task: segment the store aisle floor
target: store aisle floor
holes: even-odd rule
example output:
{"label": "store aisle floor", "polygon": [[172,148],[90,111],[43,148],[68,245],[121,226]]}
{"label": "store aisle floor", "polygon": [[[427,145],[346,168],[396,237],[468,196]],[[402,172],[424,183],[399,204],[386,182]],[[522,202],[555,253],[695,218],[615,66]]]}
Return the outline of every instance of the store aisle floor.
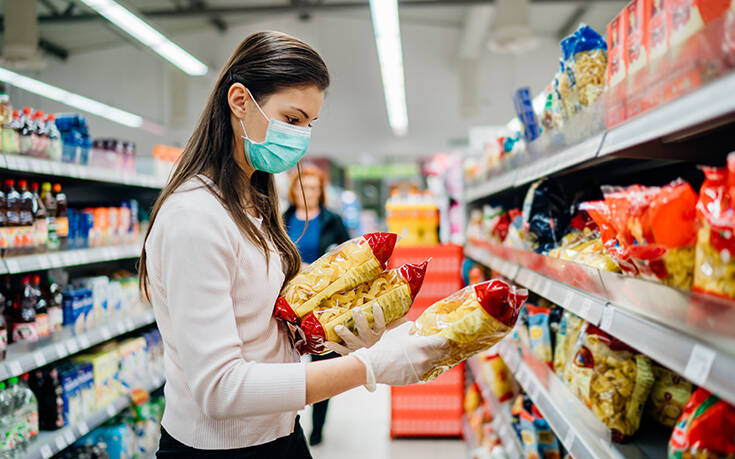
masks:
{"label": "store aisle floor", "polygon": [[[312,448],[313,459],[407,459],[411,458],[434,459],[457,459],[466,457],[465,444],[460,440],[391,440],[389,435],[390,427],[390,392],[388,386],[380,386],[374,394],[362,388],[355,389],[332,399],[329,406],[322,444]],[[311,430],[311,408],[307,407],[301,414],[301,422],[307,438]]]}

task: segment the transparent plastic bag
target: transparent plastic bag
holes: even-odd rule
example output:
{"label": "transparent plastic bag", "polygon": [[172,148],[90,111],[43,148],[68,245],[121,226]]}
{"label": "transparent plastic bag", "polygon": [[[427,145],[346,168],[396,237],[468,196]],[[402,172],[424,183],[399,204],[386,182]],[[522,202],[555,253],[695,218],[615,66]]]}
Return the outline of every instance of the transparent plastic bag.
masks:
{"label": "transparent plastic bag", "polygon": [[353,288],[362,283],[372,280],[382,273],[397,241],[397,235],[393,233],[369,233],[360,237],[352,239],[334,248],[307,267],[286,285],[276,303],[273,316],[295,324],[333,294]]}
{"label": "transparent plastic bag", "polygon": [[435,303],[422,313],[415,322],[411,333],[429,336],[438,334],[446,338],[449,344],[449,352],[435,367],[421,378],[424,381],[431,380],[464,360],[481,351],[488,349],[508,334],[514,326],[520,310],[529,295],[525,289],[518,289],[501,280],[495,279],[480,284],[469,286]]}
{"label": "transparent plastic bag", "polygon": [[387,271],[371,281],[363,283],[352,289],[339,292],[329,297],[302,320],[300,326],[306,346],[298,346],[304,351],[312,353],[322,353],[326,351],[323,345],[325,341],[343,343],[333,329],[338,325],[343,325],[353,333],[357,334],[352,308],[360,308],[371,326],[374,324],[373,307],[377,304],[383,311],[385,322],[388,325],[405,316],[408,312],[423,283],[428,261],[421,264],[407,264]]}

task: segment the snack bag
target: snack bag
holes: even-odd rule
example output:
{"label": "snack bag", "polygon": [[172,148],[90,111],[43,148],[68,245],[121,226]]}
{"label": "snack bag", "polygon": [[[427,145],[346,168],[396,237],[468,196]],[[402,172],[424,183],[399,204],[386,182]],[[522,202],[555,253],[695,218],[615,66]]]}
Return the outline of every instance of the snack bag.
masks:
{"label": "snack bag", "polygon": [[729,298],[735,298],[735,260],[732,255],[735,254],[735,154],[731,153],[728,157],[728,168],[703,167],[705,179],[701,187],[697,208],[697,216],[700,224],[697,236],[693,290]]}
{"label": "snack bag", "polygon": [[556,342],[556,346],[554,350],[554,370],[558,375],[563,376],[569,358],[574,349],[578,336],[584,325],[584,320],[575,314],[565,310],[562,317],[557,334]]}
{"label": "snack bag", "polygon": [[497,354],[484,355],[482,359],[483,363],[482,369],[493,393],[501,403],[511,399],[514,393],[513,380],[509,369],[501,357]]}
{"label": "snack bag", "polygon": [[732,459],[735,455],[735,408],[703,388],[699,388],[691,396],[671,436],[668,447],[668,459],[711,458],[719,458]]}
{"label": "snack bag", "polygon": [[539,451],[542,459],[561,459],[561,451],[559,443],[549,424],[537,410],[534,410],[534,423]]}
{"label": "snack bag", "polygon": [[324,341],[343,342],[333,329],[338,325],[342,325],[352,332],[357,333],[352,310],[359,307],[372,327],[373,323],[373,305],[380,305],[387,325],[406,315],[421,287],[425,276],[428,260],[420,264],[408,264],[386,271],[371,281],[363,283],[354,288],[336,293],[325,300],[315,309],[302,319],[300,326],[306,342],[308,352],[319,353],[325,352]]}
{"label": "snack bag", "polygon": [[552,349],[550,325],[550,309],[545,307],[541,307],[528,304],[527,307],[529,315],[529,333],[531,345],[531,349],[534,354],[541,362],[546,363],[549,367],[553,367],[552,360]]}
{"label": "snack bag", "polygon": [[448,297],[433,304],[416,319],[411,332],[426,336],[439,334],[446,338],[449,344],[449,351],[444,359],[439,362],[435,368],[422,377],[423,381],[428,381],[473,355],[494,345],[511,331],[528,294],[524,288],[519,290],[503,281],[495,279],[465,288]]}
{"label": "snack bag", "polygon": [[646,409],[647,413],[653,417],[658,422],[667,427],[673,427],[683,412],[686,404],[693,391],[693,385],[688,381],[677,374],[667,369],[654,364],[653,369],[655,380]]}
{"label": "snack bag", "polygon": [[541,459],[541,454],[537,438],[536,428],[534,424],[534,416],[533,411],[535,411],[535,407],[532,407],[531,413],[524,408],[520,411],[520,425],[521,439],[526,459]]}
{"label": "snack bag", "polygon": [[393,233],[369,233],[357,238],[352,239],[334,248],[306,268],[285,286],[281,296],[277,299],[274,311],[274,316],[291,323],[297,323],[329,297],[336,293],[353,288],[362,283],[372,280],[382,273],[397,241],[397,235]]}
{"label": "snack bag", "polygon": [[464,409],[466,414],[469,415],[479,408],[482,403],[482,398],[480,390],[477,383],[472,383],[467,389],[465,394],[464,403]]}
{"label": "snack bag", "polygon": [[530,249],[540,253],[546,253],[559,245],[565,231],[571,220],[571,210],[568,204],[570,200],[557,181],[550,179],[541,179],[530,186],[524,199],[522,212],[523,224],[527,231],[527,241]]}
{"label": "snack bag", "polygon": [[567,365],[565,377],[570,383],[570,388],[607,427],[611,429],[613,441],[620,442],[635,433],[639,427],[644,405],[654,381],[650,360],[591,324],[587,324],[575,347],[574,357]]}

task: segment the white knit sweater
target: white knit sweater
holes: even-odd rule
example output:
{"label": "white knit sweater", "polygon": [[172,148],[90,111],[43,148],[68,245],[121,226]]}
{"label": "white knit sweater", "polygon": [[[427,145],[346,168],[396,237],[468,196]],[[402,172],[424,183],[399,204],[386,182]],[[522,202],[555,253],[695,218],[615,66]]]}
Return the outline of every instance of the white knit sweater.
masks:
{"label": "white knit sweater", "polygon": [[272,310],[284,279],[280,257],[272,251],[269,265],[261,251],[241,233],[227,211],[198,178],[193,178],[165,201],[154,224],[146,244],[151,300],[164,345],[165,389],[166,404],[162,424],[173,437],[186,445],[203,449],[227,449],[258,445],[289,434],[293,431],[296,412],[305,406],[305,369],[291,345],[286,328],[272,317]]}

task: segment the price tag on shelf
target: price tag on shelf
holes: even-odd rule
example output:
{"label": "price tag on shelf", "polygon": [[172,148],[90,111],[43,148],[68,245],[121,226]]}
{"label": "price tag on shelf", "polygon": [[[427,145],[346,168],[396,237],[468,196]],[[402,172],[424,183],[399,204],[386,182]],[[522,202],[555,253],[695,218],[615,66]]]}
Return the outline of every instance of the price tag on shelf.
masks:
{"label": "price tag on shelf", "polygon": [[542,282],[541,295],[542,297],[547,298],[550,292],[552,285],[550,280],[544,279]]}
{"label": "price tag on shelf", "polygon": [[11,361],[8,365],[10,372],[14,375],[19,375],[23,373],[23,369],[19,361],[17,360],[13,360],[15,361]]}
{"label": "price tag on shelf", "polygon": [[610,331],[613,323],[615,310],[612,306],[605,306],[603,310],[600,325],[601,328],[606,331]]}
{"label": "price tag on shelf", "polygon": [[111,417],[118,413],[117,412],[116,407],[112,404],[108,404],[106,408],[106,412],[109,417]]}
{"label": "price tag on shelf", "polygon": [[81,334],[78,338],[79,343],[81,348],[85,349],[91,346],[89,338],[86,334]]}
{"label": "price tag on shelf", "polygon": [[20,272],[20,268],[19,264],[17,260],[12,258],[7,258],[5,260],[8,272],[8,273],[13,274]]}
{"label": "price tag on shelf", "polygon": [[61,434],[58,434],[55,438],[55,444],[57,448],[57,451],[60,451],[64,449],[67,445],[66,441],[65,440]]}
{"label": "price tag on shelf", "polygon": [[698,385],[702,385],[707,381],[711,368],[716,357],[716,351],[701,344],[695,344],[689,357],[686,368],[684,372],[684,377]]}
{"label": "price tag on shelf", "polygon": [[118,335],[125,333],[125,327],[123,323],[121,322],[117,322],[115,326]]}
{"label": "price tag on shelf", "polygon": [[571,451],[573,447],[576,436],[574,429],[570,426],[568,426],[568,430],[565,436],[563,441],[564,445],[568,451]]}
{"label": "price tag on shelf", "polygon": [[41,367],[47,364],[47,360],[45,356],[42,351],[37,351],[33,354],[33,358],[35,363],[37,367]]}
{"label": "price tag on shelf", "polygon": [[76,437],[72,431],[73,430],[67,430],[64,435],[67,444],[69,444],[73,443],[76,439]]}
{"label": "price tag on shelf", "polygon": [[69,354],[73,354],[79,351],[79,346],[76,340],[77,339],[71,338],[73,339],[69,339],[66,343],[66,346],[69,352]]}
{"label": "price tag on shelf", "polygon": [[84,421],[82,421],[78,424],[78,428],[81,435],[82,436],[89,432],[89,428],[86,422]]}
{"label": "price tag on shelf", "polygon": [[103,326],[100,331],[102,336],[104,340],[109,340],[112,336],[112,334],[110,330],[107,326]]}
{"label": "price tag on shelf", "polygon": [[48,445],[43,445],[40,449],[40,453],[43,459],[50,459],[53,454],[52,450],[51,449]]}
{"label": "price tag on shelf", "polygon": [[585,298],[581,306],[579,315],[583,318],[587,319],[587,317],[589,317],[593,303],[591,299],[587,298]]}

